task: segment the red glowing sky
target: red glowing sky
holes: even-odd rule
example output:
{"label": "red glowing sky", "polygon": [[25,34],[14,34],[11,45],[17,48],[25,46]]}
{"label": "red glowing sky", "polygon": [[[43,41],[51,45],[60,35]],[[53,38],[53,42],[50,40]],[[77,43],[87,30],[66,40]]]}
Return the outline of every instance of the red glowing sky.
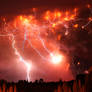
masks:
{"label": "red glowing sky", "polygon": [[[58,81],[59,79],[66,80],[70,80],[74,78],[73,75],[72,71],[75,69],[74,71],[78,71],[74,68],[73,69],[70,68],[70,65],[72,61],[71,56],[75,54],[76,53],[79,55],[80,52],[84,53],[81,56],[88,58],[90,55],[88,50],[84,48],[83,47],[82,42],[79,42],[78,37],[79,39],[79,35],[76,34],[78,33],[74,30],[74,32],[69,31],[70,33],[68,36],[64,33],[65,29],[65,26],[59,25],[58,24],[59,22],[55,23],[57,22],[51,24],[49,29],[46,28],[40,28],[42,38],[44,38],[46,46],[51,52],[55,53],[54,55],[48,54],[47,53],[43,47],[43,46],[40,40],[38,39],[36,39],[38,33],[31,30],[29,24],[29,18],[27,19],[25,19],[26,17],[22,16],[23,17],[24,17],[24,20],[23,19],[21,23],[21,16],[20,16],[18,16],[13,19],[9,20],[9,26],[4,28],[8,28],[8,32],[14,31],[15,25],[15,21],[16,23],[16,32],[14,32],[16,44],[15,48],[16,47],[18,51],[21,55],[28,63],[32,64],[30,72],[30,77],[31,81],[42,78],[46,81]],[[0,37],[0,79],[5,79],[11,81],[25,80],[26,78],[27,72],[26,74],[27,69],[25,65],[21,62],[20,61],[13,48],[12,47],[12,42],[9,37]],[[20,10],[24,10],[35,7],[40,7],[44,6],[49,7],[61,7],[65,8],[71,7],[80,6],[81,2],[83,4],[90,2],[88,1],[83,2],[85,1],[80,0],[80,2],[77,0],[71,0],[67,1],[59,0],[56,2],[57,1],[47,0],[44,1],[40,0],[30,0],[32,1],[26,0],[27,1],[22,0],[18,1],[12,0],[4,2],[3,0],[0,4],[1,10],[1,15],[3,14],[5,18],[7,14],[8,16],[11,12],[13,15],[19,13]],[[24,49],[22,49],[23,45],[25,31],[25,25],[28,32],[28,34],[27,35],[29,40],[32,40],[32,44],[42,53],[40,54],[46,57],[44,58],[50,58],[49,63],[48,60],[44,60],[37,54],[35,50],[31,47],[30,46],[28,41],[26,41],[24,45]],[[63,17],[65,16],[64,14],[62,19],[61,17],[61,20],[68,21],[72,19],[74,19],[74,17],[70,17],[73,15],[71,11],[69,18]],[[38,21],[38,20],[30,21],[30,22],[38,24],[40,25],[40,27],[45,23],[40,23],[43,21],[39,19],[39,22]],[[39,18],[47,19],[44,21],[48,21],[48,17],[47,14],[45,17],[44,14]],[[2,33],[7,34],[7,32],[5,32],[1,29],[4,27],[0,27],[0,34]],[[78,23],[73,26],[75,29],[79,27]],[[86,33],[85,32],[81,35],[85,36]],[[59,63],[55,63],[57,59]],[[82,49],[81,49],[76,46],[82,47]],[[30,34],[34,36],[31,38]],[[50,30],[51,31],[47,33],[48,30]],[[60,15],[60,13],[58,17],[62,16]],[[53,28],[55,30],[52,30],[52,26]],[[64,34],[66,35],[67,37],[64,36]],[[0,22],[2,25],[4,24]],[[1,19],[2,19],[2,15],[1,17]],[[53,31],[56,30],[56,32]],[[58,59],[56,58],[57,56],[58,58]],[[61,40],[62,37],[62,42]],[[87,40],[85,41],[88,42]],[[78,48],[77,50],[75,49]]]}

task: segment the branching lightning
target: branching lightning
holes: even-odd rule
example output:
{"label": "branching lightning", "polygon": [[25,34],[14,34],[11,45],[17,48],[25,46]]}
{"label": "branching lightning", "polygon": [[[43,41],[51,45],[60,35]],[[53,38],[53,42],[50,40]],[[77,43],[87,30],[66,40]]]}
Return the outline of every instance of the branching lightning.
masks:
{"label": "branching lightning", "polygon": [[14,50],[15,55],[18,56],[19,60],[20,61],[24,63],[27,68],[27,80],[30,81],[30,72],[31,66],[28,62],[24,60],[22,56],[20,54],[15,46],[16,43],[15,38],[13,34],[10,34],[6,35],[0,35],[1,36],[6,37],[7,36],[12,39],[12,47]]}
{"label": "branching lightning", "polygon": [[[2,35],[1,33],[0,37],[4,37],[8,36],[12,41],[11,40],[12,44],[12,47],[16,56],[18,56],[19,60],[20,61],[24,63],[27,68],[27,80],[30,81],[30,76],[31,64],[27,62],[29,61],[24,60],[24,59],[19,52],[15,45],[16,45],[15,35],[12,33],[16,32],[15,28],[17,27],[17,28],[20,32],[21,34],[21,32],[25,35],[22,35],[24,40],[23,41],[23,45],[22,49],[24,50],[25,45],[26,46],[25,42],[27,41],[30,46],[43,60],[47,61],[51,61],[55,64],[59,63],[59,62],[63,61],[63,55],[58,52],[60,52],[56,45],[61,43],[57,42],[60,41],[62,36],[62,34],[57,35],[59,34],[58,30],[59,28],[60,32],[63,32],[63,26],[65,29],[64,36],[69,36],[67,35],[71,32],[69,32],[69,27],[71,30],[70,24],[72,24],[72,27],[76,29],[77,27],[78,29],[79,25],[78,23],[74,24],[74,22],[81,20],[77,18],[77,10],[79,9],[75,8],[74,11],[70,12],[66,11],[67,12],[54,11],[56,12],[46,11],[43,18],[42,19],[38,19],[34,18],[38,15],[36,14],[35,14],[36,16],[17,16],[14,21],[10,21],[12,22],[12,25],[15,21],[15,24],[13,25],[12,26],[8,23],[7,23],[9,26],[10,27],[4,26],[5,27],[4,30],[7,34],[7,31],[9,34]],[[40,41],[39,48],[41,44],[46,53],[48,53],[48,55],[46,56],[40,51],[36,45],[32,43],[32,40],[35,44],[35,38]],[[87,24],[80,26],[83,28],[87,27],[92,21],[92,17],[90,17],[88,23],[85,23]],[[55,36],[51,38],[50,40],[49,37],[50,34]],[[15,30],[10,32],[10,34],[8,31],[11,31],[9,30]],[[50,43],[48,43],[48,39],[50,42]],[[90,8],[91,9],[89,5],[88,8]],[[5,30],[6,29],[7,27],[7,30]],[[50,44],[51,43],[52,43],[52,45]],[[48,57],[49,54],[49,59]],[[5,23],[6,24],[6,20]],[[40,22],[41,20],[41,24]],[[52,40],[53,38],[53,42]],[[49,49],[48,47],[49,45]],[[91,12],[92,14],[92,11]],[[59,46],[58,47],[59,49]]]}

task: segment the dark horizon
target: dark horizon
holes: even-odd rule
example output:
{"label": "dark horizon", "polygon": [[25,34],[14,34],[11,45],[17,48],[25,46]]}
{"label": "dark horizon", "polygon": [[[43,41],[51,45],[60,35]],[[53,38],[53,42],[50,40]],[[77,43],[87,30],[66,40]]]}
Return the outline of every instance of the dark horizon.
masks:
{"label": "dark horizon", "polygon": [[21,80],[15,83],[16,82],[8,82],[4,80],[0,80],[0,92],[8,92],[6,91],[11,92],[38,92],[36,91],[43,92],[91,92],[92,90],[92,78],[91,80],[92,76],[92,71],[91,69],[90,73],[85,75],[86,74],[78,75],[76,78],[76,80],[66,81],[68,82],[64,81],[64,82],[61,80],[60,80],[56,82],[44,82],[44,81],[43,79],[37,80],[34,82],[30,82],[23,80]]}

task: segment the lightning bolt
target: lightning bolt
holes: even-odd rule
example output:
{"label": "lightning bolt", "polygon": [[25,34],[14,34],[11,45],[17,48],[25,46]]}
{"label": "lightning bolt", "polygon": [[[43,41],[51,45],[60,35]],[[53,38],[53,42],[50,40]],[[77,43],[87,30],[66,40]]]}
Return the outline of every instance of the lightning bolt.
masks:
{"label": "lightning bolt", "polygon": [[12,38],[12,47],[16,56],[18,56],[19,60],[20,61],[24,63],[27,69],[27,81],[30,82],[30,73],[31,65],[25,60],[23,58],[20,54],[16,47],[15,46],[16,43],[15,38],[13,34],[9,34],[5,35],[0,35],[1,36],[3,37],[8,36],[10,38]]}
{"label": "lightning bolt", "polygon": [[[29,39],[27,33],[28,35],[29,30],[30,31],[29,29],[31,29],[32,32],[31,32],[30,37],[32,37],[32,35],[36,37],[37,37],[38,41],[39,39],[45,51],[52,57],[54,57],[53,60],[56,59],[57,59],[57,56],[55,59],[55,57],[54,53],[49,50],[46,45],[45,41],[43,37],[41,37],[41,30],[53,29],[53,26],[55,29],[55,27],[59,25],[63,25],[65,28],[66,29],[65,36],[67,36],[69,32],[69,27],[70,29],[69,23],[71,23],[72,21],[72,25],[74,25],[73,21],[74,22],[81,21],[83,19],[78,19],[74,17],[73,18],[71,14],[69,15],[71,15],[69,19],[69,16],[66,16],[61,18],[60,12],[58,16],[53,18],[54,19],[50,18],[52,19],[47,18],[46,25],[44,24],[46,23],[44,23],[40,25],[38,23],[40,22],[35,23],[33,20],[33,22],[28,18],[24,18],[24,20],[22,20],[23,25],[22,26],[24,29],[24,37],[23,44],[23,48],[24,50],[25,41],[29,41],[28,42],[30,46],[40,57],[46,61],[50,61],[50,59],[49,59],[40,52],[32,43],[32,39]],[[17,30],[13,30],[12,33],[8,33],[7,35],[2,35],[2,34],[0,35],[1,37],[5,37],[8,36],[12,43],[12,47],[16,56],[17,56],[20,62],[24,63],[25,67],[26,65],[27,71],[27,80],[30,81],[30,76],[31,64],[23,58],[16,47],[16,43],[15,36],[13,33],[14,32]],[[6,27],[5,27],[6,23],[5,22],[4,28],[6,28],[8,29],[5,29],[7,33],[9,31],[8,27],[9,28],[10,27],[11,29],[11,25],[10,24]],[[88,26],[92,21],[92,18],[89,22],[82,26],[84,27],[84,28]],[[39,33],[35,36],[34,32],[38,32]],[[75,12],[74,16],[76,16],[76,9]],[[54,27],[53,24],[54,24],[55,24]],[[91,13],[92,15],[92,10]],[[21,24],[20,25],[21,27]],[[16,27],[17,29],[17,26]]]}

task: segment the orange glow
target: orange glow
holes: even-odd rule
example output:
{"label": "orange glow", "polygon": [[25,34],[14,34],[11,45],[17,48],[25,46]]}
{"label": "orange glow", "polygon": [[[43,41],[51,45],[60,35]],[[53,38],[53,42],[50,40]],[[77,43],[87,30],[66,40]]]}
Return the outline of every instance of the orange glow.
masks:
{"label": "orange glow", "polygon": [[22,20],[23,20],[23,16],[19,16],[19,19]]}
{"label": "orange glow", "polygon": [[29,17],[32,21],[33,17],[31,14]]}
{"label": "orange glow", "polygon": [[61,38],[61,34],[60,36],[59,34],[57,39],[60,40]]}
{"label": "orange glow", "polygon": [[65,21],[69,21],[69,18],[67,17],[64,18]]}
{"label": "orange glow", "polygon": [[66,14],[66,17],[69,13],[67,10],[65,14]]}
{"label": "orange glow", "polygon": [[70,70],[69,69],[70,65],[69,63],[67,64],[66,65],[66,71]]}
{"label": "orange glow", "polygon": [[76,7],[74,10],[75,14],[76,13],[78,9]]}
{"label": "orange glow", "polygon": [[70,18],[71,19],[73,20],[75,17],[75,15],[71,15]]}
{"label": "orange glow", "polygon": [[[62,13],[61,11],[57,11],[53,12],[49,11],[49,10],[45,12],[44,18],[45,20],[49,20],[49,21],[53,22],[54,19],[56,22],[56,24],[59,24],[62,20],[63,23],[63,21],[67,21],[74,20],[76,16],[77,10],[77,8],[75,8],[73,12],[74,13],[71,13],[68,11]],[[53,27],[55,25],[54,23]],[[59,21],[59,23],[57,22]],[[63,16],[64,16],[64,17],[63,18]],[[61,20],[59,20],[59,19],[60,19]]]}
{"label": "orange glow", "polygon": [[45,15],[45,19],[48,20],[49,20],[50,16],[50,11],[46,11]]}
{"label": "orange glow", "polygon": [[54,15],[55,19],[57,16],[57,12],[55,12]]}
{"label": "orange glow", "polygon": [[55,34],[55,30],[53,29],[51,30],[53,34]]}
{"label": "orange glow", "polygon": [[91,18],[90,16],[89,21],[92,21],[92,17]]}
{"label": "orange glow", "polygon": [[49,16],[45,16],[45,19],[48,20],[49,20]]}
{"label": "orange glow", "polygon": [[22,24],[26,24],[27,25],[31,22],[33,22],[31,21],[35,18],[31,15],[29,16],[18,16],[18,20],[16,21],[20,20]]}
{"label": "orange glow", "polygon": [[24,20],[25,25],[26,24],[30,23],[29,22],[29,21],[26,17]]}
{"label": "orange glow", "polygon": [[58,53],[54,54],[51,53],[50,56],[51,54],[51,62],[54,64],[60,64],[62,62],[63,58],[63,56],[62,55]]}
{"label": "orange glow", "polygon": [[75,23],[74,28],[78,28],[78,26],[80,25],[76,24]]}
{"label": "orange glow", "polygon": [[78,62],[78,65],[80,65],[80,62]]}
{"label": "orange glow", "polygon": [[32,8],[33,12],[36,12],[37,8],[33,8],[33,10]]}
{"label": "orange glow", "polygon": [[56,25],[56,23],[54,23],[53,22],[52,27],[55,27]]}
{"label": "orange glow", "polygon": [[61,12],[55,12],[54,15],[55,18],[60,17],[61,17]]}
{"label": "orange glow", "polygon": [[92,6],[89,4],[86,6],[89,8]]}
{"label": "orange glow", "polygon": [[57,12],[57,16],[60,17],[61,17],[61,12]]}
{"label": "orange glow", "polygon": [[46,10],[46,15],[49,15],[50,13],[49,9],[47,12]]}
{"label": "orange glow", "polygon": [[4,17],[3,19],[4,23],[6,20]]}

